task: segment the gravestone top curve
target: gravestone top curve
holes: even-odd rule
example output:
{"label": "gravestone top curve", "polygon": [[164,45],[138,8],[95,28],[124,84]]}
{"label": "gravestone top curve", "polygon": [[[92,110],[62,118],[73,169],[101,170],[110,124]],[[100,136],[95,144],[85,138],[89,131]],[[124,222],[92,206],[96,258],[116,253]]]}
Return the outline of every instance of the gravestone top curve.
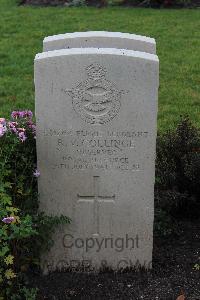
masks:
{"label": "gravestone top curve", "polygon": [[89,54],[93,54],[106,55],[104,54],[112,55],[127,56],[131,57],[140,58],[153,61],[159,61],[157,55],[149,53],[138,51],[134,51],[125,49],[107,48],[73,48],[69,49],[63,49],[51,51],[43,52],[36,54],[35,59],[36,61],[42,59],[54,57],[58,56],[73,55],[77,55],[81,54],[85,55]]}
{"label": "gravestone top curve", "polygon": [[50,51],[59,49],[80,48],[90,47],[99,48],[112,48],[125,49],[137,51],[141,51],[151,53],[156,53],[156,44],[155,39],[148,37],[134,34],[126,33],[115,32],[97,31],[91,31],[87,32],[78,32],[61,34],[45,37],[43,41],[43,51]]}
{"label": "gravestone top curve", "polygon": [[96,31],[89,31],[85,32],[79,32],[67,33],[49,36],[44,38],[44,42],[46,42],[63,39],[70,38],[89,37],[97,36],[98,37],[109,37],[124,38],[129,39],[140,40],[145,42],[149,42],[154,44],[156,43],[154,38],[134,34],[118,32],[97,31]]}

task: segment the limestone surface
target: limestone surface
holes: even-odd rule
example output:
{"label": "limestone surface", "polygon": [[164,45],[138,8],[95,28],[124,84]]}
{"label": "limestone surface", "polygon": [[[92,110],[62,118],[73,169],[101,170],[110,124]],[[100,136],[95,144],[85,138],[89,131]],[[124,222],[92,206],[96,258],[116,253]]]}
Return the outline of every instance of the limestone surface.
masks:
{"label": "limestone surface", "polygon": [[71,224],[59,228],[54,237],[54,245],[49,252],[43,259],[43,269],[48,272],[57,269],[67,269],[93,271],[106,267],[116,270],[140,264],[147,268],[151,267],[153,240],[154,199],[155,160],[159,66],[158,57],[152,54],[135,51],[108,48],[104,49],[92,48],[76,48],[44,52],[36,55],[35,62],[35,81],[36,103],[38,168],[41,174],[39,181],[40,209],[51,215],[65,215],[71,218]]}

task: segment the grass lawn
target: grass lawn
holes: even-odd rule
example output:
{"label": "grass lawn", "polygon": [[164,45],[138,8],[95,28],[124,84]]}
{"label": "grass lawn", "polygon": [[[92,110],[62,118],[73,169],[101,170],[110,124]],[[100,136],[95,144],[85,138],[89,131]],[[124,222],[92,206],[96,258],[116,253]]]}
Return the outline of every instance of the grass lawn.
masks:
{"label": "grass lawn", "polygon": [[67,8],[60,7],[56,8],[50,7],[18,7],[15,0],[0,0],[0,116],[4,116],[8,117],[10,112],[15,109],[23,109],[28,108],[34,110],[34,93],[33,70],[33,62],[35,54],[42,51],[42,41],[45,36],[61,33],[77,31],[100,30],[128,32],[144,35],[156,38],[157,44],[157,51],[160,61],[160,80],[158,125],[160,130],[173,126],[180,114],[188,114],[195,123],[200,125],[200,28],[200,10],[196,9],[167,10],[140,9],[113,7],[101,9],[91,8]]}

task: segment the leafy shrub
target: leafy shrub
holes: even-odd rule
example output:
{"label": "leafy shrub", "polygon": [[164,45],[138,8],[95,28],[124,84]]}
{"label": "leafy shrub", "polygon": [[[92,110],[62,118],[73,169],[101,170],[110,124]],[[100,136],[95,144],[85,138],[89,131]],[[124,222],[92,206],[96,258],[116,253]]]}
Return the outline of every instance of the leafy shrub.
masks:
{"label": "leafy shrub", "polygon": [[31,5],[52,6],[85,6],[85,5],[98,7],[102,7],[110,5],[112,6],[121,5],[135,6],[146,7],[152,7],[156,8],[165,7],[188,7],[197,6],[197,0],[15,0],[18,5],[31,4]]}
{"label": "leafy shrub", "polygon": [[153,7],[157,8],[164,7],[178,7],[191,6],[192,4],[192,0],[129,0],[129,4],[138,5],[138,6],[147,7]]}
{"label": "leafy shrub", "polygon": [[81,5],[81,7],[86,5],[86,1],[84,0],[71,0],[68,2],[68,6],[80,7]]}
{"label": "leafy shrub", "polygon": [[173,224],[174,220],[181,217],[188,218],[200,217],[200,187],[199,183],[200,173],[200,130],[192,125],[188,117],[181,117],[181,119],[175,130],[168,131],[164,134],[158,135],[157,142],[156,178],[156,190],[155,205],[157,210],[162,210],[162,214],[164,214],[171,218],[171,224]]}
{"label": "leafy shrub", "polygon": [[163,188],[168,189],[175,190],[181,193],[187,192],[189,196],[193,196],[198,199],[200,195],[200,187],[199,183],[200,171],[200,130],[194,127],[188,118],[182,118],[176,129],[173,131],[169,131],[161,136],[158,136],[157,143],[157,162],[156,167],[157,171],[156,175],[159,179],[157,185]]}
{"label": "leafy shrub", "polygon": [[144,7],[151,7],[155,8],[168,7],[185,7],[192,6],[192,0],[108,0],[104,2],[104,4],[113,5],[126,5]]}
{"label": "leafy shrub", "polygon": [[167,212],[158,207],[155,211],[154,220],[154,235],[156,236],[160,236],[165,237],[170,235],[175,232],[174,231],[172,225],[172,220],[170,216],[170,215],[167,214]]}
{"label": "leafy shrub", "polygon": [[38,249],[47,250],[52,244],[51,236],[58,224],[63,223],[68,223],[69,219],[63,216],[57,217],[47,216],[43,213],[38,213],[38,205],[37,178],[40,174],[36,167],[36,156],[35,125],[32,119],[32,111],[14,111],[12,114],[12,120],[7,122],[4,118],[0,118],[0,214],[0,299],[34,299],[36,291],[22,286],[27,279],[27,274],[33,266],[39,265],[39,260],[40,254]]}

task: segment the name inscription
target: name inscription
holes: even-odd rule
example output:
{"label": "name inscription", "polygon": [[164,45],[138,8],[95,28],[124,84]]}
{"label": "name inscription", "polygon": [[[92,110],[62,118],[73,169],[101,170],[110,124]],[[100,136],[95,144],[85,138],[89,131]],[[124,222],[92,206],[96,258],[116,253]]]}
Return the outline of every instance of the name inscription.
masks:
{"label": "name inscription", "polygon": [[53,169],[72,170],[108,170],[131,171],[139,171],[143,169],[142,161],[133,161],[133,155],[130,156],[130,152],[135,152],[139,150],[138,146],[141,141],[145,141],[149,135],[148,131],[109,131],[93,130],[89,131],[85,130],[77,130],[55,129],[49,128],[44,130],[43,134],[44,138],[50,138],[52,141],[56,150],[56,156],[54,156],[54,160],[51,165]]}

